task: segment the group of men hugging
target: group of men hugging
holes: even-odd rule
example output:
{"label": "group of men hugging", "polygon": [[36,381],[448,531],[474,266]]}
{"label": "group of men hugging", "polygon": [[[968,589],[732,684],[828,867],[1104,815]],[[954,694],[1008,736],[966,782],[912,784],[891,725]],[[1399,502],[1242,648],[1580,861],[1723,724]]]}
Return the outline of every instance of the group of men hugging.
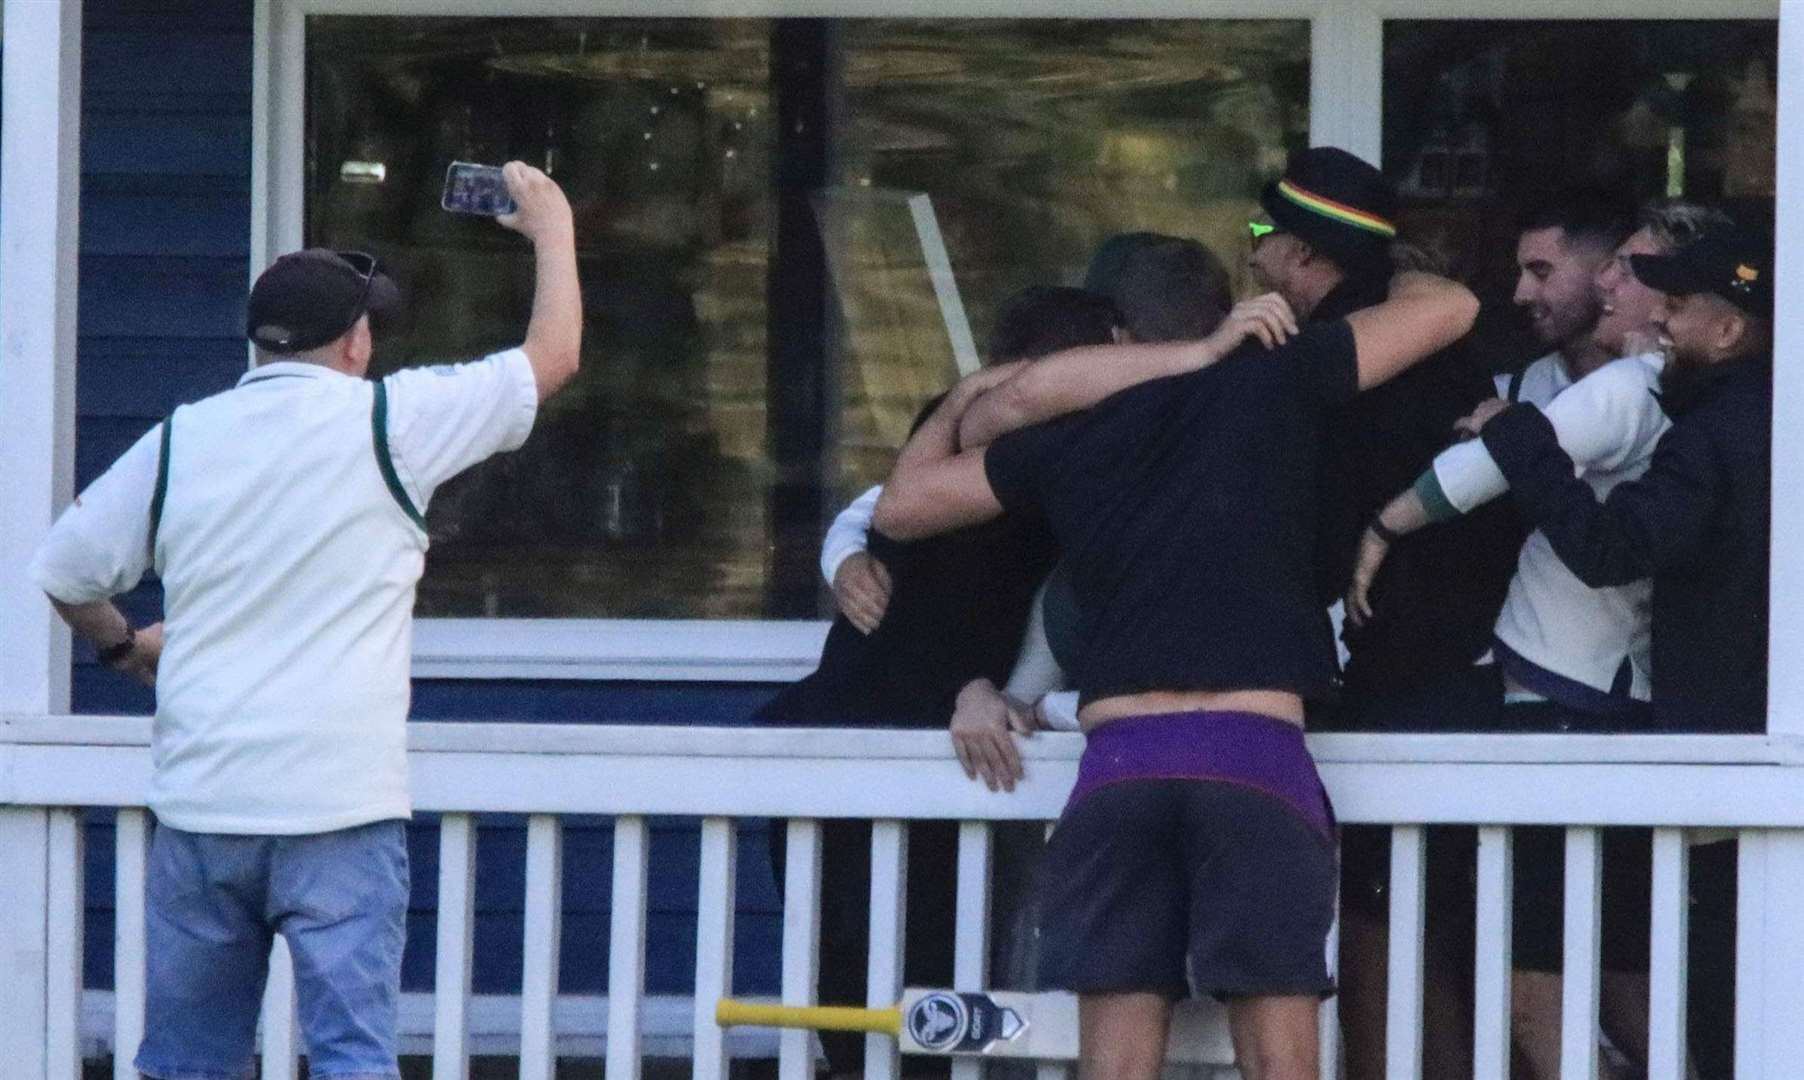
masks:
{"label": "group of men hugging", "polygon": [[[1114,237],[1094,257],[1084,288],[1030,287],[1002,307],[983,367],[923,408],[887,482],[853,502],[830,529],[821,566],[840,606],[817,672],[781,692],[759,714],[770,724],[947,726],[967,775],[1004,790],[1024,775],[1016,738],[1047,727],[1086,733],[1077,783],[1049,841],[1011,833],[998,844],[996,981],[1079,994],[1083,1074],[1090,1080],[1146,1080],[1160,1071],[1173,1001],[1197,993],[1226,1003],[1240,1071],[1251,1080],[1318,1077],[1317,1003],[1338,988],[1349,1078],[1382,1076],[1390,839],[1383,828],[1337,826],[1302,731],[1751,732],[1765,724],[1773,244],[1716,209],[1672,199],[1634,208],[1593,190],[1560,191],[1520,219],[1515,297],[1548,353],[1514,369],[1468,338],[1480,305],[1462,284],[1402,265],[1395,190],[1376,168],[1337,148],[1297,153],[1249,226],[1248,269],[1264,294],[1235,305],[1221,262],[1194,241],[1141,233]],[[1558,1076],[1564,851],[1560,829],[1516,829],[1511,1011],[1517,1075]],[[1430,1077],[1471,1075],[1474,830],[1430,830],[1425,1061]],[[1617,1076],[1638,1076],[1647,1055],[1650,833],[1605,832],[1602,1029]],[[1691,1008],[1693,1062],[1704,1076],[1728,1076],[1731,1008],[1722,958],[1733,938],[1734,843],[1697,844],[1691,862],[1696,981],[1718,986]],[[862,1003],[870,842],[866,823],[826,824],[821,1000]],[[951,975],[953,826],[921,822],[910,845],[907,981],[945,986]],[[823,1036],[833,1072],[857,1070],[863,1040]],[[1342,938],[1336,984],[1325,955],[1338,890]],[[1344,600],[1340,664],[1327,611]]]}

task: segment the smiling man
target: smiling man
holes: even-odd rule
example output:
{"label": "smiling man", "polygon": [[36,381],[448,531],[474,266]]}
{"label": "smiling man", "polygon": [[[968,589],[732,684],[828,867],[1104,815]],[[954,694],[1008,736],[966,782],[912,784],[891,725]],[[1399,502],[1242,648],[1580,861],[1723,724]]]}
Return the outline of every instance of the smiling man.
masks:
{"label": "smiling man", "polygon": [[1633,257],[1636,276],[1669,295],[1655,326],[1671,340],[1672,357],[1661,379],[1661,405],[1673,420],[1642,479],[1615,487],[1602,503],[1576,473],[1553,427],[1537,409],[1509,409],[1484,429],[1484,443],[1509,481],[1518,503],[1540,526],[1566,565],[1587,585],[1600,587],[1653,575],[1653,709],[1658,726],[1671,730],[1755,731],[1764,726],[1770,473],[1772,283],[1770,238],[1738,231],[1707,237],[1674,255]]}

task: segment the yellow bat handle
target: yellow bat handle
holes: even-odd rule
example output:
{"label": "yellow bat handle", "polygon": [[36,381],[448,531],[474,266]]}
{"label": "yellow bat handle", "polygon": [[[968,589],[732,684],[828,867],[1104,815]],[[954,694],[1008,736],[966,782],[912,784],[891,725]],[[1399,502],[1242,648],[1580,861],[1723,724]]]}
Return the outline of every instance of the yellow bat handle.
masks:
{"label": "yellow bat handle", "polygon": [[734,999],[721,999],[717,1004],[715,1019],[720,1027],[757,1026],[880,1033],[896,1037],[900,1035],[902,1018],[900,1008],[885,1009],[827,1006],[792,1006],[746,1002]]}

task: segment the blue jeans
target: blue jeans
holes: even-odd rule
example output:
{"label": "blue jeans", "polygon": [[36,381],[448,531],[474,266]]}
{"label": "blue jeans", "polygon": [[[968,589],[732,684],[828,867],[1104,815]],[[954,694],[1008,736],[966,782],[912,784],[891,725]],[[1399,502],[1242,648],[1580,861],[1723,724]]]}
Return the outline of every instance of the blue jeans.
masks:
{"label": "blue jeans", "polygon": [[274,934],[285,937],[293,958],[298,1009],[312,1076],[318,1080],[390,1080],[397,1077],[396,1028],[409,882],[404,822],[385,821],[323,834],[272,836],[185,833],[161,824],[155,832],[147,874],[147,973],[146,1032],[134,1064],[140,1073],[158,1080],[238,1080],[252,1076],[256,1026]]}

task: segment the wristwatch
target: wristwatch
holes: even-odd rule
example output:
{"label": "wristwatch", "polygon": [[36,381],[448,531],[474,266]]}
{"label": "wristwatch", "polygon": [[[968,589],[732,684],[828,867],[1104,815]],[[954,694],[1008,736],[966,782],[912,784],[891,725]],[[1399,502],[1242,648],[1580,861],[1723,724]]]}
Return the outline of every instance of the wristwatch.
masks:
{"label": "wristwatch", "polygon": [[121,641],[97,651],[97,658],[100,663],[109,667],[115,667],[132,652],[135,645],[135,631],[128,623],[125,636]]}

